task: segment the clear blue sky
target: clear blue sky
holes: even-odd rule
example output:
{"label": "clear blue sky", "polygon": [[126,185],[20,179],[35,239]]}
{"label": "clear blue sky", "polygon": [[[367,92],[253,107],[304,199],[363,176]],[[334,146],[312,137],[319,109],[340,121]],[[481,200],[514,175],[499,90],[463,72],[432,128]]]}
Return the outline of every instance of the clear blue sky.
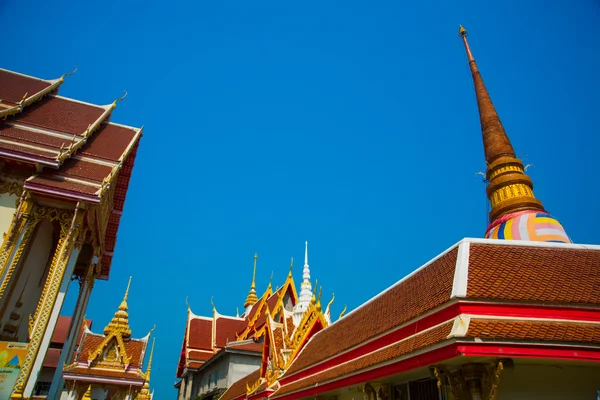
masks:
{"label": "clear blue sky", "polygon": [[285,280],[291,255],[296,258],[295,278],[300,281],[304,240],[309,240],[312,273],[324,287],[324,299],[336,293],[335,317],[346,303],[351,310],[464,237],[482,237],[487,225],[484,185],[474,173],[485,170],[477,109],[463,46],[456,33],[460,23],[469,30],[472,49],[497,109],[519,155],[536,167],[529,170],[537,195],[577,243],[600,243],[598,174],[600,66],[600,3],[596,1],[504,1],[338,2],[107,1],[101,2],[31,1],[27,5],[11,0],[0,5],[4,37],[2,67],[49,79],[80,68],[61,88],[62,95],[100,104],[108,104],[127,90],[130,96],[113,113],[114,122],[145,127],[121,225],[110,281],[97,283],[87,313],[100,332],[119,305],[129,275],[134,275],[129,303],[133,336],[142,337],[156,324],[157,348],[152,380],[158,399],[175,399],[175,372],[185,326],[187,295],[196,314],[209,314],[212,295],[220,313],[233,314],[243,303],[251,280],[253,252],[259,252],[258,291],[264,290],[273,270],[275,285]]}

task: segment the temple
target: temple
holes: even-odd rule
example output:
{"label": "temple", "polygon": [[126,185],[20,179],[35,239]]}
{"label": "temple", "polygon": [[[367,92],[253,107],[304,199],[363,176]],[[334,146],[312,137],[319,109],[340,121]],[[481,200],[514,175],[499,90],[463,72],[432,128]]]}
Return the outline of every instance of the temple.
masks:
{"label": "temple", "polygon": [[305,246],[305,260],[300,295],[297,294],[292,272],[293,260],[283,286],[273,289],[271,282],[261,297],[257,297],[255,281],[258,255],[254,255],[254,270],[249,292],[244,304],[245,312],[240,316],[226,316],[219,314],[213,304],[213,315],[209,317],[196,316],[188,306],[188,316],[177,375],[181,379],[175,386],[179,391],[178,400],[224,398],[230,398],[233,394],[269,397],[278,387],[278,379],[289,366],[307,341],[314,335],[331,324],[330,311],[331,301],[323,311],[321,302],[322,288],[319,293],[313,292],[308,261],[308,242]]}
{"label": "temple", "polygon": [[[96,279],[108,280],[114,254],[117,234],[142,129],[118,124],[111,121],[113,111],[125,96],[100,106],[60,96],[58,92],[72,72],[50,81],[0,69],[0,231],[3,235],[0,253],[0,344],[12,362],[1,366],[5,378],[0,389],[0,398],[29,399],[36,392],[53,399],[59,398],[63,388],[62,369],[76,347],[90,295]],[[53,377],[49,377],[48,358],[57,355],[50,350],[61,314],[71,315],[68,327],[61,326],[61,353],[52,363],[55,367]],[[63,310],[64,299],[75,280],[79,291],[74,310]],[[37,385],[38,379],[43,379],[43,385]]]}
{"label": "temple", "polygon": [[134,339],[129,325],[128,307],[127,302],[130,280],[125,295],[113,318],[104,329],[103,334],[95,334],[86,326],[77,351],[73,358],[73,362],[64,368],[63,373],[66,391],[62,396],[61,400],[110,400],[114,399],[127,400],[151,400],[153,396],[149,389],[150,376],[154,346],[153,342],[146,372],[142,372],[148,344],[152,330],[144,337],[140,339]]}
{"label": "temple", "polygon": [[[245,315],[230,322],[236,326],[226,338],[232,341],[263,342],[261,356],[255,358],[258,368],[228,386],[219,400],[302,399],[325,400],[401,400],[466,399],[471,400],[559,398],[594,399],[600,386],[600,246],[574,244],[558,221],[549,214],[533,193],[533,183],[515,152],[492,103],[468,43],[466,30],[461,27],[459,33],[465,47],[474,84],[480,119],[486,165],[487,196],[491,206],[489,225],[483,239],[464,239],[345,316],[332,323],[320,311],[320,304],[305,279],[298,301],[291,283],[274,293],[269,289],[258,301],[252,284]],[[213,357],[228,348],[227,340],[220,338],[225,347],[215,348],[219,319],[216,312],[212,319],[189,316],[179,375],[201,370]],[[200,324],[213,328],[213,336],[200,334]],[[316,326],[303,323],[308,320],[319,321]],[[179,400],[193,398],[181,392]],[[200,345],[200,337],[208,344]]]}

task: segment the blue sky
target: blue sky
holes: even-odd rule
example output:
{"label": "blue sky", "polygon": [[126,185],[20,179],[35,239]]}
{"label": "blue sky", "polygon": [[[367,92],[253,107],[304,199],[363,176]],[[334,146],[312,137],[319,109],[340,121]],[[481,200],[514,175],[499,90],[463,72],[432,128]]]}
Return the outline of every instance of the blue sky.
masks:
{"label": "blue sky", "polygon": [[353,309],[462,238],[482,236],[487,226],[485,187],[475,173],[485,169],[475,97],[463,47],[456,33],[460,23],[470,31],[470,43],[488,89],[519,156],[536,167],[529,170],[537,195],[577,243],[600,243],[597,164],[600,54],[598,48],[600,5],[597,1],[482,1],[360,2],[280,2],[136,1],[104,2],[32,1],[26,6],[11,0],[0,5],[5,43],[2,67],[47,79],[56,78],[78,66],[78,72],[64,83],[60,94],[99,104],[108,104],[127,90],[130,95],[114,110],[113,121],[145,128],[127,199],[110,280],[97,283],[87,313],[100,332],[118,306],[131,274],[130,318],[134,336],[142,337],[156,324],[157,347],[152,379],[158,399],[175,398],[175,372],[185,325],[187,295],[194,313],[209,315],[211,295],[220,313],[233,314],[242,306],[250,284],[253,253],[258,252],[258,290],[265,290],[272,270],[275,285],[285,280],[291,255],[296,258],[295,278],[300,282],[304,240],[309,240],[312,274],[324,287],[324,299],[336,292],[333,315],[337,316],[344,304]]}

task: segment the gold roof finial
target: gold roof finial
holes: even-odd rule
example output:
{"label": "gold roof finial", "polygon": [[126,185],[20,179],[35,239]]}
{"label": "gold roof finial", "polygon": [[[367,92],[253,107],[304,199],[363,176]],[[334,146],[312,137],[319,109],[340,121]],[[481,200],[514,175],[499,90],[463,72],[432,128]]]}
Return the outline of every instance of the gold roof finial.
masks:
{"label": "gold roof finial", "polygon": [[273,271],[272,270],[270,277],[270,280],[268,286],[269,289],[272,289]]}
{"label": "gold roof finial", "polygon": [[127,97],[128,93],[125,89],[124,91],[124,95],[114,100],[111,106],[113,109],[116,108],[118,102],[122,101],[123,100]]}
{"label": "gold roof finial", "polygon": [[258,298],[256,294],[256,286],[255,281],[256,273],[257,261],[258,257],[256,253],[255,252],[254,259],[254,267],[252,281],[250,290],[246,300],[244,304],[244,308],[246,308],[250,306],[255,304],[258,300]]}
{"label": "gold roof finial", "polygon": [[89,384],[82,398],[82,400],[92,400],[92,384]]}
{"label": "gold roof finial", "polygon": [[347,308],[347,305],[344,305],[344,307],[338,318],[338,320],[342,318],[346,312]]}
{"label": "gold roof finial", "polygon": [[292,271],[294,262],[294,258],[292,256],[291,259],[289,270],[288,277],[292,278]]}
{"label": "gold roof finial", "polygon": [[314,289],[315,287],[315,290],[312,295],[311,303],[314,305],[316,305],[317,301],[316,297],[316,293],[318,290],[318,279],[316,279]]}
{"label": "gold roof finial", "polygon": [[125,294],[122,301],[109,324],[105,327],[104,332],[105,335],[108,335],[112,333],[120,333],[123,338],[126,339],[131,337],[131,331],[129,326],[128,317],[128,307],[127,303],[128,295],[132,278],[130,277]]}
{"label": "gold roof finial", "polygon": [[213,300],[214,298],[214,296],[211,296],[210,302],[211,302],[212,309],[213,315],[216,311],[216,307]]}
{"label": "gold roof finial", "polygon": [[191,311],[191,308],[188,301],[188,296],[186,296],[186,303],[188,315]]}
{"label": "gold roof finial", "polygon": [[459,25],[459,35],[460,37],[467,36],[467,32],[468,33],[466,29],[461,25]]}
{"label": "gold roof finial", "polygon": [[319,289],[319,293],[316,306],[318,311],[320,311],[322,308],[321,301],[323,290],[322,285]]}
{"label": "gold roof finial", "polygon": [[489,214],[490,222],[494,221],[500,216],[520,211],[531,210],[541,212],[545,211],[543,205],[533,194],[533,183],[530,177],[525,174],[525,169],[521,160],[516,157],[516,153],[504,128],[481,76],[467,40],[467,31],[461,25],[459,32],[465,48],[472,77],[478,106],[485,158],[487,165],[486,178],[488,182],[486,192],[491,204],[491,210]]}
{"label": "gold roof finial", "polygon": [[332,298],[329,303],[328,302],[327,308],[330,308],[333,303],[335,299],[335,295],[336,294],[332,293]]}
{"label": "gold roof finial", "polygon": [[149,385],[150,379],[151,370],[154,348],[156,338],[154,338],[153,341],[152,346],[146,373],[145,376],[146,378],[141,390],[138,395],[137,399],[144,400],[150,399]]}

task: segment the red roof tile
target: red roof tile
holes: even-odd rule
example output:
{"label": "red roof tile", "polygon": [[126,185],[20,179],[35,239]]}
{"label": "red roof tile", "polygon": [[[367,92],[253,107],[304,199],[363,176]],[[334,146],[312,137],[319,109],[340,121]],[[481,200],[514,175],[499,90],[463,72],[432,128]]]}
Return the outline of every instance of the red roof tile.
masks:
{"label": "red roof tile", "polygon": [[206,361],[213,357],[214,353],[213,352],[205,353],[207,352],[196,351],[190,350],[188,353],[188,360],[202,361]]}
{"label": "red roof tile", "polygon": [[192,318],[189,324],[188,348],[193,349],[199,349],[212,350],[212,320],[209,320],[197,318]]}
{"label": "red roof tile", "polygon": [[286,374],[294,373],[351,348],[392,329],[440,305],[449,300],[452,290],[457,253],[458,249],[454,248],[424,268],[398,283],[370,301],[327,328],[315,334],[290,367]]}
{"label": "red roof tile", "polygon": [[81,160],[71,159],[67,159],[63,164],[60,170],[61,175],[84,180],[93,181],[100,183],[107,177],[109,176],[113,169],[112,167],[98,164]]}
{"label": "red roof tile", "polygon": [[[11,126],[3,122],[0,122],[0,136],[6,138],[15,140],[19,142],[34,145],[40,145],[58,150],[62,146],[68,146],[71,144],[71,140],[28,130],[17,127]],[[45,153],[50,155],[53,153]]]}
{"label": "red roof tile", "polygon": [[262,353],[263,349],[263,343],[249,343],[239,344],[239,345],[234,342],[228,345],[227,348],[234,351],[244,351],[249,352]]}
{"label": "red roof tile", "polygon": [[472,298],[509,300],[554,303],[583,304],[600,304],[600,251],[551,247],[553,248],[499,245],[488,245],[471,243],[470,247],[467,297]]}
{"label": "red roof tile", "polygon": [[563,342],[583,344],[600,344],[600,325],[594,324],[559,322],[525,321],[503,320],[471,319],[466,337],[477,338],[484,340],[521,340],[541,342]]}
{"label": "red roof tile", "polygon": [[98,120],[105,111],[103,108],[82,103],[63,98],[51,96],[48,96],[38,102],[33,104],[26,108],[15,117],[18,122],[69,134],[82,135],[89,126]]}
{"label": "red roof tile", "polygon": [[[354,360],[337,366],[288,384],[283,386],[276,392],[274,396],[278,396],[301,389],[311,387],[317,384],[321,384],[331,380],[338,379],[346,375],[357,372],[414,352],[431,345],[444,341],[449,334],[452,328],[453,322],[451,321],[414,336],[390,346],[368,354]],[[305,353],[313,351],[310,341],[305,349]]]}
{"label": "red roof tile", "polygon": [[236,340],[236,334],[240,331],[246,327],[246,321],[243,320],[224,317],[221,317],[216,320],[216,346],[221,348],[226,346],[227,342],[231,342]]}
{"label": "red roof tile", "polygon": [[111,124],[102,124],[98,131],[93,135],[79,151],[78,154],[96,157],[112,161],[118,161],[132,141],[137,133],[134,129]]}
{"label": "red roof tile", "polygon": [[5,102],[17,103],[21,101],[26,93],[31,96],[49,87],[51,83],[37,78],[25,76],[8,71],[0,69],[0,98]]}

